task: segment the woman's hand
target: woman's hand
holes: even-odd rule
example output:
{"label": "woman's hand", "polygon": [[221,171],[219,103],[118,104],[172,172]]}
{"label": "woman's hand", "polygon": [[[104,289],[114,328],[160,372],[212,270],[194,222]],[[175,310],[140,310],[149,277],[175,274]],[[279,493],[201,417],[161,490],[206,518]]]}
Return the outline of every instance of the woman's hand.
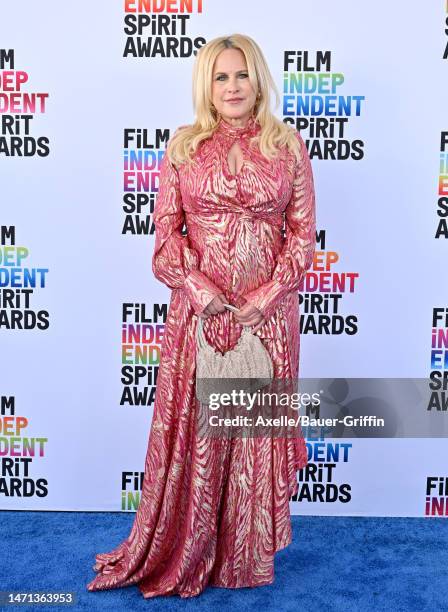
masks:
{"label": "woman's hand", "polygon": [[[265,323],[266,319],[259,310],[248,302],[247,302],[236,312],[234,312],[235,319],[240,325],[249,326],[257,326],[252,329],[252,334],[256,331]],[[205,319],[212,315],[222,312],[227,309],[223,306],[227,303],[226,296],[222,293],[217,295],[199,315],[201,318]]]}
{"label": "woman's hand", "polygon": [[200,317],[204,319],[208,318],[208,316],[217,314],[226,310],[224,304],[228,302],[226,302],[226,296],[222,293],[220,293],[214,297],[214,298],[207,306],[199,315]]}
{"label": "woman's hand", "polygon": [[234,313],[235,318],[239,324],[246,326],[257,325],[252,330],[252,334],[256,331],[264,324],[266,320],[261,312],[255,307],[248,302],[247,302],[238,310],[240,311]]}

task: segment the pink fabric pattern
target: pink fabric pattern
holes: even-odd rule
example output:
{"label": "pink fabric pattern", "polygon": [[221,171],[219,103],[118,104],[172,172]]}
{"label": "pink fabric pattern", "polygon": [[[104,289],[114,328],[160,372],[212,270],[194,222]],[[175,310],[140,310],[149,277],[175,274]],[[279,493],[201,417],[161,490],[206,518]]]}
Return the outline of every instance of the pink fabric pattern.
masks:
{"label": "pink fabric pattern", "polygon": [[[253,117],[244,127],[233,127],[222,119],[212,137],[201,143],[194,156],[196,167],[174,167],[165,155],[161,165],[159,189],[154,216],[156,230],[152,266],[155,277],[172,289],[163,342],[153,417],[150,430],[141,498],[129,537],[112,551],[95,555],[97,576],[86,587],[91,591],[137,585],[145,598],[173,593],[187,598],[198,595],[208,585],[233,588],[271,584],[274,579],[274,554],[291,542],[289,497],[298,491],[296,471],[307,464],[307,450],[300,431],[297,438],[206,439],[195,436],[197,401],[195,397],[195,335],[198,315],[218,293],[224,293],[228,303],[241,307],[247,299],[268,319],[257,332],[272,356],[275,378],[298,378],[299,363],[299,310],[298,293],[303,277],[312,264],[316,238],[314,185],[311,165],[304,141],[296,131],[302,154],[301,162],[285,146],[275,161],[266,160],[257,148],[249,148],[249,139],[261,130]],[[204,332],[208,342],[224,353],[235,346],[242,329],[229,310],[204,320]],[[237,139],[245,158],[239,174],[231,175],[227,157],[233,142]],[[180,234],[185,221],[188,236]],[[285,218],[285,236],[281,234]]]}

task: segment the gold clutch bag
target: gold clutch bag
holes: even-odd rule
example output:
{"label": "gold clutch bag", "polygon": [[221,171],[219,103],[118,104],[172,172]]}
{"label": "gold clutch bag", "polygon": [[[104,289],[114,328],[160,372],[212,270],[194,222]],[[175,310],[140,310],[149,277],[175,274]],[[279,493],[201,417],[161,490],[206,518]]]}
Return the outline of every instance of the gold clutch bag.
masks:
{"label": "gold clutch bag", "polygon": [[[269,354],[259,337],[253,334],[249,326],[245,326],[235,347],[223,354],[210,346],[205,337],[203,327],[203,319],[198,316],[196,339],[196,397],[201,403],[208,404],[212,393],[229,393],[242,391],[252,393],[271,383],[273,378],[273,364]],[[232,311],[239,311],[233,305],[225,304],[226,308]]]}

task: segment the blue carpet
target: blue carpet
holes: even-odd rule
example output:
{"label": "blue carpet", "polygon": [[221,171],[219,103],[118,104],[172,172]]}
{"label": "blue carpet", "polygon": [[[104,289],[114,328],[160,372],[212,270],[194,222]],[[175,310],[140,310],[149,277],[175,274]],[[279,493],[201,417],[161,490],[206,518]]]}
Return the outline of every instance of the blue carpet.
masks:
{"label": "blue carpet", "polygon": [[276,555],[274,585],[236,590],[208,587],[199,597],[183,600],[177,596],[161,597],[145,600],[136,586],[108,591],[88,592],[85,585],[96,575],[92,569],[95,552],[108,552],[128,536],[134,517],[132,513],[56,512],[23,512],[1,511],[2,539],[0,575],[0,590],[25,591],[56,590],[76,592],[77,602],[74,606],[13,606],[17,610],[111,610],[115,612],[125,610],[229,610],[242,608],[260,611],[274,610],[307,612],[316,610],[354,612],[369,610],[418,611],[448,610],[448,521],[438,518],[306,517],[292,516],[294,542]]}

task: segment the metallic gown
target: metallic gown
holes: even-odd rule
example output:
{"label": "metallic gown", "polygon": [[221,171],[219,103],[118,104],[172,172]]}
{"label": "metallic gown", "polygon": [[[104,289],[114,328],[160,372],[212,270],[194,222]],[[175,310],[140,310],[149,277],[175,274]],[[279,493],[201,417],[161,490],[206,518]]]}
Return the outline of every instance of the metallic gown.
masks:
{"label": "metallic gown", "polygon": [[[301,431],[297,438],[202,438],[195,436],[196,412],[199,406],[195,396],[195,340],[197,316],[219,292],[225,294],[227,302],[241,307],[247,299],[263,313],[267,320],[257,332],[272,357],[275,378],[297,378],[299,361],[299,285],[313,259],[315,247],[315,200],[312,170],[306,147],[298,131],[301,162],[284,146],[275,161],[265,159],[257,148],[250,147],[250,139],[261,130],[253,117],[244,127],[233,127],[222,119],[212,137],[202,142],[194,155],[195,167],[182,164],[176,169],[165,154],[162,162],[154,218],[156,231],[152,265],[153,274],[172,290],[161,350],[161,358],[140,501],[129,537],[109,553],[97,554],[94,569],[99,573],[86,587],[91,591],[137,585],[145,598],[176,593],[183,597],[197,596],[208,585],[233,588],[270,584],[274,579],[274,553],[291,543],[289,499],[298,489],[296,471],[307,464],[306,446]],[[206,318],[203,329],[208,342],[223,352],[235,347],[242,328],[235,320],[230,310]],[[245,160],[238,175],[231,175],[227,153],[237,139]],[[181,233],[185,222],[187,235]]]}

